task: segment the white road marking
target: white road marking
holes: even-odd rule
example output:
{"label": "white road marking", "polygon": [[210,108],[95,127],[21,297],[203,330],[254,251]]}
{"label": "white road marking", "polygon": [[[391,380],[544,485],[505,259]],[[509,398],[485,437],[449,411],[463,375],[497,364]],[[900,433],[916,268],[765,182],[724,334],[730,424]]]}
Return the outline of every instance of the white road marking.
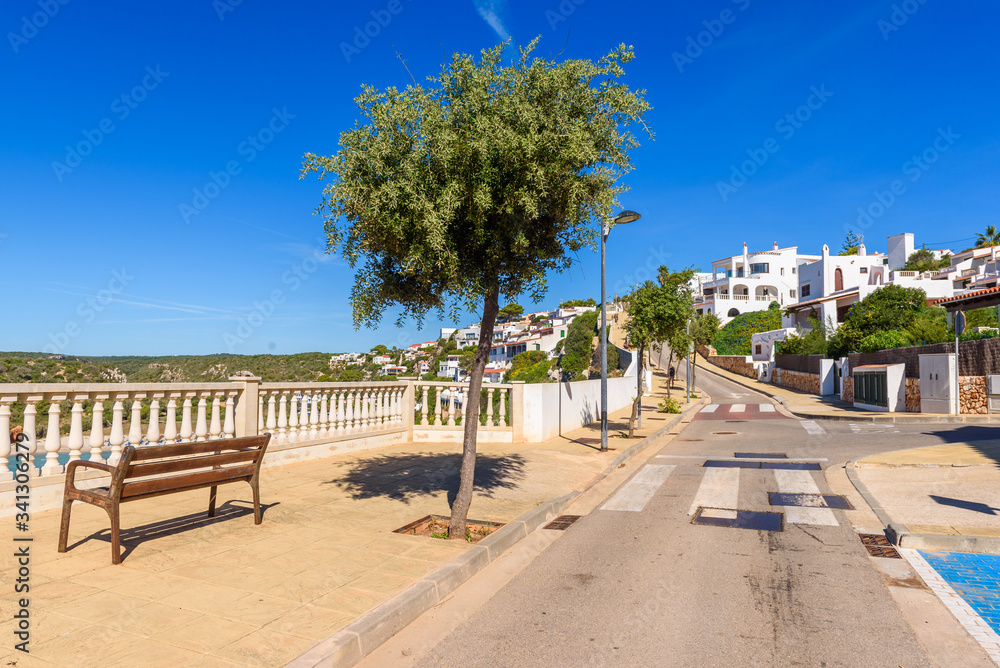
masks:
{"label": "white road marking", "polygon": [[702,408],[700,412],[705,413],[713,413],[718,409],[719,405],[717,404],[711,404]]}
{"label": "white road marking", "polygon": [[775,412],[775,407],[771,404],[758,404],[759,411],[763,413],[768,412]]}
{"label": "white road marking", "polygon": [[955,591],[914,548],[895,548],[908,562],[930,588],[953,614],[963,626],[980,644],[993,661],[1000,666],[1000,637],[980,615],[963,599]]}
{"label": "white road marking", "polygon": [[731,413],[738,413],[743,412],[746,408],[746,404],[731,404],[729,411]]}
{"label": "white road marking", "polygon": [[810,420],[800,420],[799,423],[810,435],[823,435],[827,433],[816,421]]}
{"label": "white road marking", "polygon": [[[775,469],[774,473],[778,484],[778,492],[788,494],[820,494],[820,491],[810,471]],[[838,526],[838,522],[832,510],[828,508],[822,508],[791,506],[782,507],[787,523],[826,526]]]}
{"label": "white road marking", "polygon": [[887,424],[873,423],[862,424],[850,423],[851,431],[856,434],[869,434],[892,433],[899,433],[899,429],[890,423]]}
{"label": "white road marking", "polygon": [[600,509],[607,510],[641,512],[649,501],[674,469],[676,465],[646,465],[629,481],[618,490]]}
{"label": "white road marking", "polygon": [[740,476],[741,469],[737,468],[720,467],[704,469],[704,474],[688,513],[693,516],[699,507],[736,510],[737,506]]}
{"label": "white road marking", "polygon": [[[700,455],[656,455],[655,458],[671,458],[692,459],[722,461],[754,461],[754,458],[748,458],[724,457]],[[759,459],[767,459],[767,461],[786,462],[826,462],[829,458],[782,458],[778,459],[768,458],[756,458]]]}

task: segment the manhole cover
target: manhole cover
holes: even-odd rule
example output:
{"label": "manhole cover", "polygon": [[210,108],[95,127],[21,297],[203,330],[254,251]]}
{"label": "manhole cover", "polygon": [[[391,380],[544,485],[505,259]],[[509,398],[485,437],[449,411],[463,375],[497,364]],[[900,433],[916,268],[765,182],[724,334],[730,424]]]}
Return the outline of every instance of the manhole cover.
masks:
{"label": "manhole cover", "polygon": [[887,558],[902,559],[901,555],[895,549],[884,535],[874,534],[858,534],[861,541],[868,551],[870,556]]}
{"label": "manhole cover", "polygon": [[769,497],[770,506],[791,506],[817,508],[827,508],[845,510],[855,510],[846,498],[840,495],[823,495],[807,493],[778,493],[770,492]]}
{"label": "manhole cover", "polygon": [[554,520],[544,527],[545,529],[556,530],[565,530],[582,517],[578,515],[561,515],[554,519]]}
{"label": "manhole cover", "polygon": [[733,435],[738,434],[738,432],[732,431],[715,431],[717,432],[712,432],[713,435]]}

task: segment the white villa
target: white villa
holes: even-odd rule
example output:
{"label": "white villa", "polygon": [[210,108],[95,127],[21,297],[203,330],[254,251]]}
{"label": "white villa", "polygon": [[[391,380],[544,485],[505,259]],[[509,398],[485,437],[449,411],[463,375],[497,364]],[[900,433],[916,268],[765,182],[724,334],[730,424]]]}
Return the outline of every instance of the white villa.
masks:
{"label": "white villa", "polygon": [[777,243],[768,251],[749,253],[745,242],[742,254],[721,259],[712,263],[712,280],[700,281],[701,293],[696,299],[695,308],[697,313],[714,313],[724,325],[741,313],[766,310],[773,301],[783,305],[793,304],[798,301],[799,278],[798,270],[802,265],[819,260],[820,256],[799,254],[797,247],[779,248]]}
{"label": "white villa", "polygon": [[[824,324],[836,327],[843,323],[850,307],[881,287],[890,284],[923,289],[930,300],[948,297],[962,291],[962,283],[977,276],[986,277],[987,262],[982,261],[974,267],[973,250],[952,257],[952,267],[938,271],[919,272],[903,270],[906,260],[914,251],[913,234],[905,233],[888,237],[888,253],[868,254],[865,245],[861,245],[857,255],[841,256],[831,255],[828,246],[823,246],[822,256],[815,261],[801,266],[799,272],[799,302],[787,307],[794,314],[783,316],[783,326],[810,328],[809,317],[814,313]],[[976,249],[982,258],[989,255],[989,249]],[[936,251],[936,257],[944,256],[949,251]],[[965,278],[959,275],[965,271],[969,272]],[[969,269],[960,269],[967,264]],[[981,270],[983,274],[974,273]]]}

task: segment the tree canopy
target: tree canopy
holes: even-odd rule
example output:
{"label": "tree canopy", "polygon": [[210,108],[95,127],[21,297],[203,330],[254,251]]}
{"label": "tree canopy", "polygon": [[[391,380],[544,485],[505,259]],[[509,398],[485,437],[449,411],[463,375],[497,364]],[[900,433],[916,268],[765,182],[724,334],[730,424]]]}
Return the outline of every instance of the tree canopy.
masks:
{"label": "tree canopy", "polygon": [[[538,302],[546,290],[548,273],[566,270],[582,249],[595,247],[596,233],[611,216],[625,187],[620,180],[633,168],[628,152],[640,144],[632,131],[650,107],[643,90],[633,91],[623,82],[624,66],[635,57],[631,48],[621,44],[597,62],[580,59],[561,61],[532,57],[538,38],[507,64],[501,59],[509,42],[482,51],[479,59],[457,52],[427,84],[380,90],[365,84],[355,101],[362,119],[340,135],[340,149],[332,156],[305,154],[301,177],[312,173],[327,181],[317,213],[324,217],[329,252],[337,248],[356,271],[351,299],[355,326],[375,326],[389,309],[399,308],[398,324],[413,316],[420,324],[431,310],[457,318],[462,309],[482,311],[480,338],[470,374],[469,396],[479,396],[500,299],[511,300],[525,293]],[[453,503],[449,534],[454,539],[465,538],[465,518],[471,502],[480,401],[467,401],[459,490]]]}
{"label": "tree canopy", "polygon": [[933,251],[925,248],[921,248],[914,251],[907,260],[904,269],[908,271],[919,271],[917,272],[931,271],[950,266],[950,256],[944,256],[939,259],[935,258]]}
{"label": "tree canopy", "polygon": [[843,256],[857,255],[860,250],[860,246],[863,242],[864,236],[853,231],[848,231],[845,238],[842,248],[838,255]]}
{"label": "tree canopy", "polygon": [[520,305],[515,303],[510,303],[499,310],[498,317],[506,321],[516,320],[519,319],[524,312],[524,308]]}
{"label": "tree canopy", "polygon": [[1000,234],[994,225],[988,225],[983,233],[977,234],[977,240],[976,247],[987,247],[1000,245]]}
{"label": "tree canopy", "polygon": [[926,309],[926,295],[923,290],[916,288],[906,288],[891,283],[876,290],[851,307],[843,323],[830,339],[829,352],[831,357],[836,358],[853,351],[859,351],[861,341],[870,335],[891,330],[907,331],[920,310]]}

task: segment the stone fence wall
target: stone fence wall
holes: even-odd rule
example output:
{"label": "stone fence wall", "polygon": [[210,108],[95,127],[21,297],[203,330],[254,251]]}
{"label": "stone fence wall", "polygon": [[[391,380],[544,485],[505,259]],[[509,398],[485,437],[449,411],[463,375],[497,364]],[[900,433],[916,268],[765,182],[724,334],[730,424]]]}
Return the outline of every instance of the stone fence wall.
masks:
{"label": "stone fence wall", "polygon": [[849,376],[844,376],[841,380],[843,387],[842,399],[846,402],[853,403],[854,399],[853,390],[853,378]]}
{"label": "stone fence wall", "polygon": [[775,368],[772,372],[771,379],[772,384],[793,389],[817,394],[821,394],[821,385],[820,376],[817,374],[806,373],[784,369]]}
{"label": "stone fence wall", "polygon": [[906,412],[921,413],[920,385],[920,378],[905,378],[905,407]]}
{"label": "stone fence wall", "polygon": [[759,374],[752,362],[752,358],[747,356],[725,356],[710,354],[706,354],[709,350],[703,347],[699,350],[711,364],[743,376],[755,379],[759,379]]}
{"label": "stone fence wall", "polygon": [[986,376],[960,376],[959,380],[960,390],[960,409],[962,414],[984,414],[988,413],[987,404]]}

